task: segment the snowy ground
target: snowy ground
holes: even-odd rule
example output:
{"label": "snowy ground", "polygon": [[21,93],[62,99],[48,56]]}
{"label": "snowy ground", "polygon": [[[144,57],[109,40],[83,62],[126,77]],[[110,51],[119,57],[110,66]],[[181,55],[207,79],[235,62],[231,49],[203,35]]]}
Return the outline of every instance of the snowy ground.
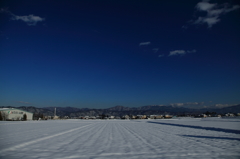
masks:
{"label": "snowy ground", "polygon": [[144,158],[166,158],[170,159],[200,158],[221,158],[225,159],[236,158],[240,158],[240,119],[230,119],[209,118],[205,119],[180,119],[158,120],[59,120],[15,122],[0,122],[0,158],[6,159],[11,158],[38,159],[42,158],[47,159],[64,158],[75,159],[82,158],[101,159],[112,158],[110,159],[119,158],[137,159]]}

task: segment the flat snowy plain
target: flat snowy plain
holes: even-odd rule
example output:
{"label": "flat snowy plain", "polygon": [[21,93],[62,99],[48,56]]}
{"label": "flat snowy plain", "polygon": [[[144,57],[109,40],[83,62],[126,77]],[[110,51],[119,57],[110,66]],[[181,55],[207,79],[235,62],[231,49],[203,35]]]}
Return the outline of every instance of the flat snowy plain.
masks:
{"label": "flat snowy plain", "polygon": [[42,158],[47,159],[54,159],[63,158],[70,159],[89,158],[94,159],[121,158],[136,159],[165,158],[169,159],[202,158],[206,159],[211,158],[235,159],[240,158],[240,119],[231,119],[211,118],[201,119],[185,118],[187,119],[149,120],[60,120],[36,121],[24,121],[8,122],[4,121],[0,122],[0,158],[5,159],[11,158],[38,159]]}

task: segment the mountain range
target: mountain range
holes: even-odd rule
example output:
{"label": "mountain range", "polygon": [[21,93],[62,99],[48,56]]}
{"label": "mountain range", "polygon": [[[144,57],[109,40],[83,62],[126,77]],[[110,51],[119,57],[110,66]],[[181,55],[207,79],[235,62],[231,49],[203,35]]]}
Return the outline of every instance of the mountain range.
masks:
{"label": "mountain range", "polygon": [[42,114],[45,116],[53,116],[54,114],[54,109],[56,108],[56,115],[59,116],[79,117],[80,116],[96,116],[104,114],[105,115],[121,116],[126,115],[156,115],[160,114],[164,115],[168,114],[175,115],[196,115],[204,113],[208,111],[209,112],[214,112],[218,114],[233,113],[240,113],[240,104],[236,105],[222,108],[205,108],[197,109],[181,107],[173,106],[153,105],[137,107],[131,107],[117,106],[109,108],[103,109],[78,108],[73,107],[49,107],[39,108],[32,106],[22,106],[18,107],[6,106],[1,106],[1,108],[15,108],[31,112],[37,114]]}

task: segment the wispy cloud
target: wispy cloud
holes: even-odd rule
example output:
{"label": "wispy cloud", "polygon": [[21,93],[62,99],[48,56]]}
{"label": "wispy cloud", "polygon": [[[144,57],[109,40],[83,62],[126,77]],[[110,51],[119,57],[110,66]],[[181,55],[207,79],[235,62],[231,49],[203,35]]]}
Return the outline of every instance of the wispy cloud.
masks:
{"label": "wispy cloud", "polygon": [[169,55],[168,56],[182,55],[184,55],[188,53],[194,53],[197,51],[195,49],[190,51],[189,50],[185,51],[186,50],[178,50],[170,51]]}
{"label": "wispy cloud", "polygon": [[41,22],[45,20],[45,18],[41,18],[40,16],[36,16],[32,14],[23,16],[16,15],[9,11],[10,10],[4,9],[0,9],[1,12],[4,12],[10,15],[11,16],[11,20],[20,20],[27,23],[27,25],[32,26],[36,25],[38,22]]}
{"label": "wispy cloud", "polygon": [[197,51],[195,49],[191,51],[187,51],[187,53],[195,53]]}
{"label": "wispy cloud", "polygon": [[192,21],[194,25],[195,24],[204,24],[206,23],[210,29],[214,24],[215,24],[221,21],[220,16],[229,12],[239,9],[240,7],[239,5],[231,5],[227,3],[221,4],[213,3],[209,3],[209,0],[204,0],[196,4],[196,6],[197,11],[205,12],[208,14],[205,16],[199,16],[197,20]]}
{"label": "wispy cloud", "polygon": [[178,55],[182,55],[186,54],[186,51],[184,50],[173,50],[175,51],[170,51],[169,56]]}
{"label": "wispy cloud", "polygon": [[164,54],[162,54],[158,56],[159,58],[164,57]]}
{"label": "wispy cloud", "polygon": [[33,103],[21,101],[16,101],[17,103],[26,104],[31,104]]}
{"label": "wispy cloud", "polygon": [[230,106],[234,106],[238,104],[215,104],[215,107],[220,108],[229,107]]}
{"label": "wispy cloud", "polygon": [[172,103],[168,105],[171,105],[173,107],[179,107],[194,108],[221,108],[233,106],[237,105],[239,104],[213,104],[215,105],[210,104],[207,102],[208,103],[202,102],[186,102],[184,103]]}
{"label": "wispy cloud", "polygon": [[159,48],[154,48],[152,49],[154,53],[158,52]]}
{"label": "wispy cloud", "polygon": [[180,107],[184,105],[184,103],[172,103],[169,105],[174,106]]}
{"label": "wispy cloud", "polygon": [[140,45],[138,46],[142,46],[149,45],[152,43],[150,42],[142,42],[138,44]]}
{"label": "wispy cloud", "polygon": [[187,102],[185,103],[171,103],[170,105],[174,107],[178,107],[191,106],[199,106],[204,104],[204,102]]}
{"label": "wispy cloud", "polygon": [[39,22],[46,20],[45,19],[38,16],[34,16],[32,13],[31,15],[25,16],[18,16],[16,15],[12,17],[12,20],[21,20],[25,22],[29,25],[36,25],[38,21]]}
{"label": "wispy cloud", "polygon": [[183,25],[182,28],[183,29],[188,29],[188,26],[187,25]]}

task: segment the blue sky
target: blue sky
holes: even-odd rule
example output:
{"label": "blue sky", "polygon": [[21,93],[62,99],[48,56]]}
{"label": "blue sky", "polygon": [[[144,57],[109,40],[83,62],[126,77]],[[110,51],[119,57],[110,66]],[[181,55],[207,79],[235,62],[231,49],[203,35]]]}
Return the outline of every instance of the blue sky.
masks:
{"label": "blue sky", "polygon": [[237,0],[199,1],[195,0],[169,1],[125,0],[121,1],[103,0],[71,0],[67,1],[27,0],[3,0],[0,4],[0,16],[1,20],[0,31],[0,105],[49,107],[47,106],[62,106],[98,108],[105,108],[120,105],[131,107],[150,105],[187,104],[206,106],[225,106],[240,103],[240,44],[240,5]]}

